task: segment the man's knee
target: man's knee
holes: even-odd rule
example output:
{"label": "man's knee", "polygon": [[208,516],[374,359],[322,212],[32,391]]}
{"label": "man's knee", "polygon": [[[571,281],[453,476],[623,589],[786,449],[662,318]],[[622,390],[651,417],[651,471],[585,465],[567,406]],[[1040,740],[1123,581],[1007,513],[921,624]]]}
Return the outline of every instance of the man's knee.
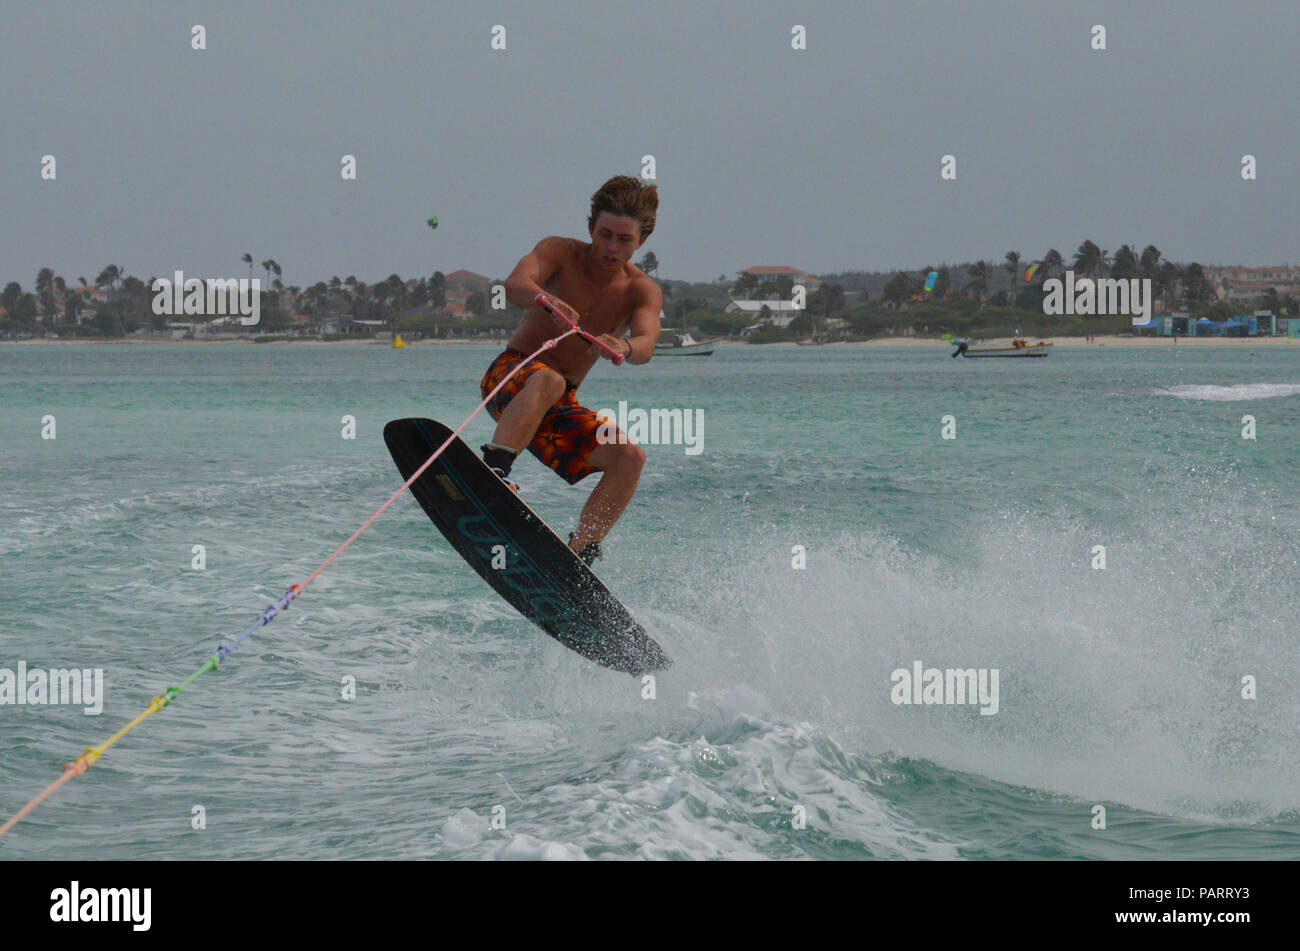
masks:
{"label": "man's knee", "polygon": [[567,382],[563,375],[553,369],[539,369],[531,374],[525,384],[525,389],[534,389],[549,403],[557,402],[564,394],[567,388]]}
{"label": "man's knee", "polygon": [[623,444],[611,444],[610,460],[606,467],[634,474],[639,474],[643,468],[647,458],[645,451],[639,446],[630,442]]}
{"label": "man's knee", "polygon": [[601,471],[635,479],[639,476],[646,461],[646,454],[639,446],[629,443],[618,443],[612,442],[599,445],[586,457],[586,464]]}

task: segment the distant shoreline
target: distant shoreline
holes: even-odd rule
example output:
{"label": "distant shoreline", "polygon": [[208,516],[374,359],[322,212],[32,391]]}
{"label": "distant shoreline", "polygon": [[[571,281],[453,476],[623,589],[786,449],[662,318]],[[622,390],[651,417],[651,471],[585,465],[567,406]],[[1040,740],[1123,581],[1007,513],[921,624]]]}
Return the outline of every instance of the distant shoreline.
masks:
{"label": "distant shoreline", "polygon": [[[1104,336],[1098,335],[1092,344],[1079,337],[1022,337],[1031,345],[1043,341],[1056,347],[1089,349],[1101,347],[1132,348],[1167,347],[1213,347],[1300,346],[1300,338],[1280,337],[1249,337],[1239,338],[1217,337],[1148,337]],[[953,345],[941,340],[909,338],[879,338],[870,341],[852,342],[836,345],[859,346],[926,346],[953,349]],[[977,347],[1011,347],[1012,337],[980,339]]]}
{"label": "distant shoreline", "polygon": [[[1079,337],[1025,337],[1030,344],[1042,341],[1067,349],[1110,347],[1114,348],[1187,347],[1300,347],[1300,338],[1284,337],[1132,337],[1113,335],[1096,337],[1096,342],[1090,343]],[[257,345],[252,339],[236,340],[216,340],[128,338],[105,339],[81,338],[66,340],[31,339],[27,340],[0,340],[0,345],[39,346],[127,345],[206,346],[219,344],[249,346],[336,347],[373,346],[391,348],[391,341],[377,341],[372,339],[331,341],[311,340],[279,340]],[[822,346],[841,347],[928,348],[951,350],[952,344],[936,338],[886,337],[867,340],[827,343]],[[480,345],[504,347],[508,337],[498,341],[454,339],[438,339],[407,341],[407,347]],[[719,340],[715,345],[721,347],[792,348],[797,345],[792,341],[758,344]],[[1011,347],[1011,337],[981,339],[978,345],[992,347]]]}
{"label": "distant shoreline", "polygon": [[[81,338],[53,340],[37,338],[25,340],[0,340],[0,344],[25,345],[163,345],[170,346],[247,345],[266,346],[289,345],[298,347],[305,346],[371,346],[392,347],[391,340],[380,341],[369,339],[326,341],[314,339],[280,339],[258,344],[253,338],[210,340],[130,337],[126,338]],[[446,345],[491,344],[493,341],[454,339],[450,340],[432,340],[404,341],[408,348],[431,344]],[[500,338],[503,347],[509,338]]]}

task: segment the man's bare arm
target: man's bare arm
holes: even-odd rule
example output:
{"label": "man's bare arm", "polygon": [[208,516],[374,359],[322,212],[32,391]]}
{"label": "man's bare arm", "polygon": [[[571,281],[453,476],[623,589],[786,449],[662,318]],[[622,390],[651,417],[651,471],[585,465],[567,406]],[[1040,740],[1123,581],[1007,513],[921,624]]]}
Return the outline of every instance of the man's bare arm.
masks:
{"label": "man's bare arm", "polygon": [[541,285],[552,278],[562,265],[566,252],[565,238],[551,236],[541,240],[530,253],[521,258],[505,283],[508,302],[525,310],[534,309],[534,299],[538,293],[546,293]]}
{"label": "man's bare arm", "polygon": [[660,329],[659,315],[662,308],[662,292],[658,285],[646,278],[643,291],[640,295],[629,325],[630,335],[628,339],[631,346],[627,359],[627,363],[640,364],[649,362],[653,355],[655,345],[658,340]]}

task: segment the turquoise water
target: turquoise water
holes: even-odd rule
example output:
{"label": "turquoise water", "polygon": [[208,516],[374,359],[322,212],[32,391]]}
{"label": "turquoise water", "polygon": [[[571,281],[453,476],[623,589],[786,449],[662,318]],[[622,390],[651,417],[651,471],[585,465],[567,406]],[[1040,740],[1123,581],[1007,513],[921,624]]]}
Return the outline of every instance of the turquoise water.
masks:
{"label": "turquoise water", "polygon": [[[1062,349],[1045,361],[952,361],[945,349],[726,347],[710,357],[595,370],[580,392],[586,406],[704,409],[704,452],[653,444],[636,499],[609,539],[599,573],[676,660],[645,700],[640,681],[595,667],[546,638],[499,600],[443,542],[414,501],[403,497],[284,614],[0,840],[0,858],[1294,858],[1300,854],[1300,635],[1300,349]],[[12,815],[87,746],[103,741],[314,569],[401,484],[380,437],[387,419],[421,414],[457,423],[477,405],[477,385],[494,347],[0,346],[0,667],[103,667],[108,697],[98,718],[71,706],[0,706],[0,821]],[[891,672],[922,665],[999,670],[999,712],[982,717],[974,706],[893,704]],[[528,500],[565,534],[595,480],[570,488],[528,456],[514,468]],[[483,415],[468,430],[474,446],[492,433]],[[356,417],[357,439],[340,439],[341,417]],[[206,546],[206,570],[191,570],[194,544]],[[55,416],[57,439],[40,439],[44,415]],[[1242,677],[1257,679],[1257,699],[1242,700]],[[1243,415],[1254,416],[1257,439],[1242,439]],[[956,439],[941,439],[944,416],[955,417]],[[206,829],[190,827],[194,806],[205,807]],[[792,568],[793,546],[804,546],[806,569]],[[1091,827],[1099,804],[1108,828]],[[339,696],[351,676],[357,699]]]}

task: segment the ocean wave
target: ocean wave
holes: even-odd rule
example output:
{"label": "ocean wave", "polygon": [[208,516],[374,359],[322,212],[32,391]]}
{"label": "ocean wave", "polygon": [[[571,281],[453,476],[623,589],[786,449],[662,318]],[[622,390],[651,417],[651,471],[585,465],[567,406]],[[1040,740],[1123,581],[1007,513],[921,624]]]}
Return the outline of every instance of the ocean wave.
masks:
{"label": "ocean wave", "polygon": [[1251,383],[1222,386],[1216,385],[1178,385],[1154,389],[1155,395],[1172,397],[1180,399],[1219,402],[1231,402],[1278,398],[1300,394],[1300,384],[1284,383]]}
{"label": "ocean wave", "polygon": [[627,746],[608,769],[524,793],[530,798],[519,822],[529,832],[519,832],[513,824],[501,833],[492,832],[490,818],[465,808],[448,818],[440,829],[439,854],[492,859],[805,859],[814,858],[957,859],[961,845],[907,819],[879,793],[884,783],[880,769],[871,759],[849,755],[825,734],[806,724],[776,722],[743,715],[728,719],[706,718],[711,735],[657,737]]}

